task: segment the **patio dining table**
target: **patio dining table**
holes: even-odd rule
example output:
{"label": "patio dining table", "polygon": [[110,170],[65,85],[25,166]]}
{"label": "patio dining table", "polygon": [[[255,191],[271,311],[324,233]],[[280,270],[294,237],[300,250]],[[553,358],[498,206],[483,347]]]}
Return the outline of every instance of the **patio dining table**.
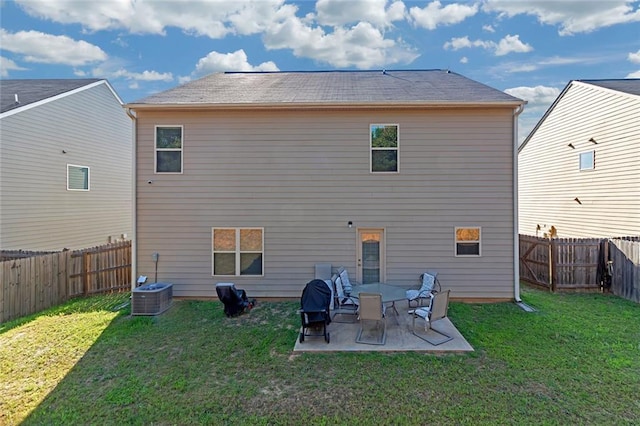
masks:
{"label": "patio dining table", "polygon": [[400,315],[395,306],[395,302],[398,301],[406,300],[406,289],[401,287],[386,283],[372,283],[370,284],[354,285],[351,292],[351,296],[357,297],[361,293],[378,293],[382,295],[382,301],[384,304],[391,303],[390,307],[395,311],[396,315]]}

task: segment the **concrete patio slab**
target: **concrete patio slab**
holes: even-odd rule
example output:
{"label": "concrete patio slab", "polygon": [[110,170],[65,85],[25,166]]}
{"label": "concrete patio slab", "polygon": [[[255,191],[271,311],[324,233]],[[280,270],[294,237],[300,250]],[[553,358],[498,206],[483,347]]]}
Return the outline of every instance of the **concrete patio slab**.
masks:
{"label": "concrete patio slab", "polygon": [[[330,334],[330,343],[326,343],[323,337],[305,337],[303,344],[296,340],[293,352],[320,352],[361,351],[394,352],[412,351],[436,353],[449,353],[470,352],[474,351],[473,347],[468,343],[448,317],[433,324],[434,328],[454,337],[451,341],[435,346],[413,335],[411,331],[412,317],[408,312],[407,302],[396,302],[396,306],[399,312],[397,316],[392,311],[388,313],[386,320],[387,326],[386,345],[359,344],[355,342],[356,336],[360,328],[359,322],[347,323],[332,321],[327,328]],[[336,316],[337,320],[349,321],[352,316]],[[434,332],[433,337],[439,338]]]}

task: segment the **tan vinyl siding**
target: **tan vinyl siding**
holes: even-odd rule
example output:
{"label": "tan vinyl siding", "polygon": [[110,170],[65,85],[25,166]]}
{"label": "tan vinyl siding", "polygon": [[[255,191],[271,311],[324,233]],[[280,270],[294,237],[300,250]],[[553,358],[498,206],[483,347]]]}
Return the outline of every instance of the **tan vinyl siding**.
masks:
{"label": "tan vinyl siding", "polygon": [[[131,186],[132,124],[121,105],[106,85],[102,84],[5,117],[1,119],[0,216],[0,245],[1,249],[58,250],[65,248],[80,248],[105,243],[109,237],[118,237],[124,233],[132,235],[131,205],[132,193]],[[67,190],[67,164],[90,167],[90,191]]]}
{"label": "tan vinyl siding", "polygon": [[[585,84],[573,84],[565,93],[519,154],[519,233],[535,235],[538,223],[544,230],[554,225],[560,237],[596,237],[640,235],[640,98]],[[595,149],[595,170],[579,171],[579,153]],[[593,137],[598,143],[588,142]],[[575,149],[568,147],[569,142],[574,145]],[[577,197],[582,204],[575,202]]]}
{"label": "tan vinyl siding", "polygon": [[[439,271],[443,286],[452,289],[456,297],[513,298],[513,238],[512,111],[508,109],[453,109],[449,110],[359,111],[348,110],[284,111],[210,111],[138,112],[137,157],[138,273],[155,279],[151,253],[159,252],[158,280],[173,282],[176,296],[214,297],[214,283],[230,280],[256,297],[299,297],[305,284],[313,277],[314,263],[329,262],[335,266],[344,265],[355,278],[357,228],[385,228],[387,281],[406,286],[417,284],[418,275],[428,268]],[[264,277],[211,277],[211,227],[264,227]],[[398,123],[400,138],[400,173],[384,174],[370,173],[369,125],[373,123]],[[153,126],[165,124],[184,126],[184,166],[183,175],[154,175]],[[482,257],[458,258],[454,256],[454,226],[482,226]]]}

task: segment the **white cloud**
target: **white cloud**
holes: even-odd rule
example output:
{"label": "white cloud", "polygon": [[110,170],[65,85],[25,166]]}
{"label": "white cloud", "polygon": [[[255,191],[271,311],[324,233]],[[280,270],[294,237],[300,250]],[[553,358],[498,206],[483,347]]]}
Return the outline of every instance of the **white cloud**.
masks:
{"label": "white cloud", "polygon": [[468,63],[468,59],[467,57],[463,57],[460,59],[460,63],[464,64]]}
{"label": "white cloud", "polygon": [[636,22],[640,21],[640,9],[634,10],[635,0],[581,1],[559,1],[537,0],[522,1],[502,0],[487,0],[483,5],[483,11],[488,12],[497,12],[502,17],[511,17],[521,14],[533,15],[543,24],[559,26],[559,35],[571,35],[577,33],[591,32],[602,28],[618,24]]}
{"label": "white cloud", "polygon": [[478,12],[478,4],[468,5],[455,3],[447,4],[444,8],[439,0],[430,2],[425,8],[414,7],[410,8],[409,13],[414,22],[417,26],[433,30],[439,26],[457,24],[474,15]]}
{"label": "white cloud", "polygon": [[446,49],[457,50],[465,48],[481,48],[493,51],[496,56],[503,56],[510,53],[522,53],[532,51],[533,49],[529,44],[524,43],[519,39],[519,35],[507,35],[497,43],[492,41],[478,40],[471,41],[467,36],[458,38],[453,38],[442,46]]}
{"label": "white cloud", "polygon": [[483,30],[491,33],[495,33],[495,29],[490,25],[484,25],[482,28]]}
{"label": "white cloud", "polygon": [[22,56],[25,61],[37,63],[60,64],[75,66],[83,65],[94,62],[103,61],[107,59],[107,55],[103,50],[96,46],[81,40],[78,41],[66,36],[58,36],[35,31],[21,31],[14,33],[10,33],[0,28],[0,37],[2,49],[13,52]]}
{"label": "white cloud", "polygon": [[629,53],[627,58],[630,62],[635,63],[640,63],[640,50],[636,51],[638,52],[633,53]]}
{"label": "white cloud", "polygon": [[406,9],[403,1],[394,1],[390,3],[386,0],[318,0],[316,4],[317,18],[318,23],[322,25],[341,26],[356,23],[360,21],[365,21],[377,27],[385,27],[390,26],[392,22],[404,19]]}
{"label": "white cloud", "polygon": [[117,30],[123,29],[133,33],[164,35],[167,27],[176,27],[189,34],[202,35],[214,38],[221,38],[230,33],[253,34],[261,32],[272,21],[277,18],[280,8],[287,7],[282,0],[244,0],[226,1],[192,0],[178,4],[173,1],[140,0],[132,1],[94,1],[60,0],[35,1],[31,0],[16,0],[23,10],[32,16],[65,24],[81,24],[86,31]]}
{"label": "white cloud", "polygon": [[639,71],[633,72],[628,74],[625,78],[640,78],[640,69]]}
{"label": "white cloud", "polygon": [[206,56],[200,59],[196,65],[194,75],[201,75],[223,71],[278,71],[279,69],[273,61],[264,62],[256,66],[251,65],[248,61],[247,55],[242,48],[232,53],[221,53],[213,51]]}
{"label": "white cloud", "polygon": [[92,69],[90,73],[94,77],[98,78],[121,79],[138,82],[143,81],[147,82],[152,81],[157,81],[170,82],[174,80],[172,73],[162,73],[155,71],[146,70],[142,72],[132,72],[125,69],[122,65],[121,61],[113,60],[108,63],[104,63],[99,66]]}
{"label": "white cloud", "polygon": [[347,67],[354,66],[361,69],[365,69],[378,66],[386,66],[398,63],[409,63],[419,56],[414,49],[407,47],[401,39],[395,40],[387,39],[381,30],[366,22],[361,22],[349,28],[336,27],[333,32],[327,33],[320,27],[314,27],[292,14],[282,21],[273,23],[262,36],[266,49],[291,49],[296,57],[304,57],[327,63],[336,67]]}
{"label": "white cloud", "polygon": [[496,56],[503,56],[512,52],[519,53],[524,53],[529,52],[533,50],[532,46],[522,42],[519,38],[519,35],[508,35],[501,39],[496,48],[495,53]]}
{"label": "white cloud", "polygon": [[26,68],[21,67],[17,65],[14,61],[8,58],[0,56],[0,77],[9,77],[9,71],[19,71],[26,70]]}
{"label": "white cloud", "polygon": [[579,64],[586,65],[592,65],[604,62],[608,60],[607,58],[601,56],[587,57],[564,57],[552,56],[554,57],[542,58],[538,58],[533,62],[510,62],[502,63],[497,66],[492,68],[492,71],[498,71],[502,73],[506,73],[529,72],[541,69],[560,66],[566,66]]}
{"label": "white cloud", "polygon": [[451,41],[445,43],[443,47],[446,49],[459,50],[465,48],[478,47],[488,49],[495,48],[496,46],[495,42],[478,40],[472,41],[467,36],[463,36],[465,37],[453,38],[452,37]]}
{"label": "white cloud", "polygon": [[524,86],[512,88],[505,90],[505,93],[527,101],[528,103],[528,107],[532,107],[541,105],[545,105],[548,107],[557,97],[560,93],[561,89],[553,87],[541,86],[530,87]]}

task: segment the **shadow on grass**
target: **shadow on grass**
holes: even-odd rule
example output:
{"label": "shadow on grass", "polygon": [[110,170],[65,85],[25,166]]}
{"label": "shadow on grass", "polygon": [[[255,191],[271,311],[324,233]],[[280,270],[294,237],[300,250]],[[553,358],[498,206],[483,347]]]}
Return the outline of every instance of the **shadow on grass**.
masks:
{"label": "shadow on grass", "polygon": [[513,304],[451,304],[450,317],[477,351],[473,354],[437,356],[417,353],[366,353],[292,354],[298,330],[297,302],[262,303],[250,313],[236,318],[225,318],[219,301],[177,301],[171,309],[156,317],[131,317],[124,311],[112,319],[81,358],[34,409],[22,424],[298,424],[308,422],[315,424],[422,424],[436,415],[439,424],[583,423],[604,424],[633,424],[640,421],[640,406],[636,397],[640,380],[640,307],[609,295],[554,295],[526,289],[522,297],[539,312],[527,314]]}

